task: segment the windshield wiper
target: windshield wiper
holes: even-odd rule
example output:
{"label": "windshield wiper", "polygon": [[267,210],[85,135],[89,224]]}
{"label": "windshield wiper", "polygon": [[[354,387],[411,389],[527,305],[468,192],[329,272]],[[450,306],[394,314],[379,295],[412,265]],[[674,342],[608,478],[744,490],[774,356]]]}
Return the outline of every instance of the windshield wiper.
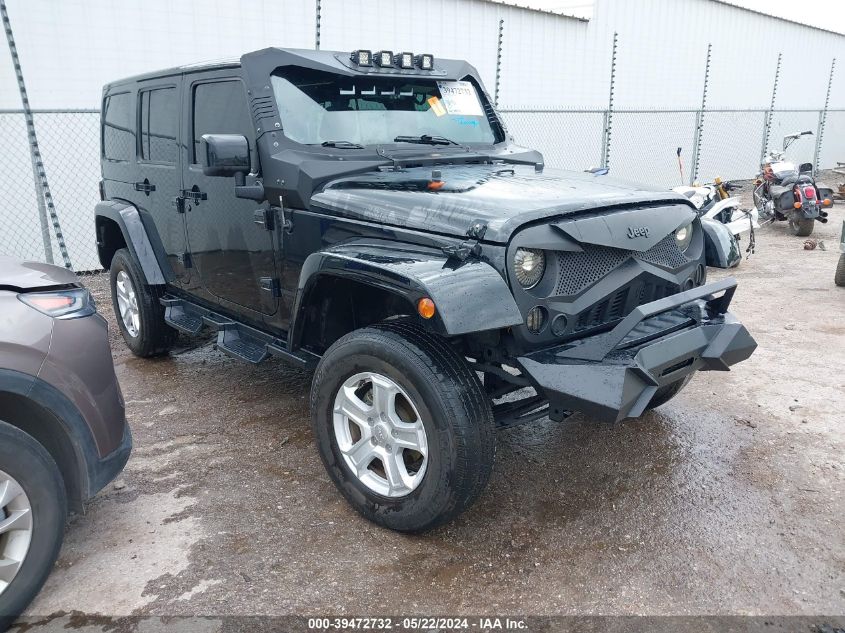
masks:
{"label": "windshield wiper", "polygon": [[424,134],[420,136],[397,136],[394,138],[394,142],[400,142],[424,144],[435,145],[452,145],[461,146],[461,144],[442,136],[435,136]]}
{"label": "windshield wiper", "polygon": [[364,149],[364,146],[360,144],[348,141],[340,140],[328,140],[321,143],[322,147],[331,147],[343,149]]}

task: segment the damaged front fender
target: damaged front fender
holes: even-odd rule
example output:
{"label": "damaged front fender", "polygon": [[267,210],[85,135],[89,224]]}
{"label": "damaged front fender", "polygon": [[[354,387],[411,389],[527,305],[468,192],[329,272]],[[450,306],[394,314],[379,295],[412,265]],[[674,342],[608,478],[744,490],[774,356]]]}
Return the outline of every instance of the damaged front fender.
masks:
{"label": "damaged front fender", "polygon": [[311,254],[306,260],[301,271],[294,306],[291,339],[294,345],[301,339],[301,329],[308,303],[309,291],[319,279],[325,276],[334,276],[349,279],[392,292],[405,298],[414,306],[423,297],[430,297],[436,305],[435,329],[442,334],[451,336],[510,327],[522,323],[522,316],[506,282],[489,263],[476,259],[460,262],[438,250],[375,240],[362,240],[336,246]]}

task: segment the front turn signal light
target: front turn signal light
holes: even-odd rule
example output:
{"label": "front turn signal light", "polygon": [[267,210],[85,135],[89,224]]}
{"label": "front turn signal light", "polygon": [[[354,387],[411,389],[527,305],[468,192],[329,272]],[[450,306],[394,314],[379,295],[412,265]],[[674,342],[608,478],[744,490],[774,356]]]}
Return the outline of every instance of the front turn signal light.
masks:
{"label": "front turn signal light", "polygon": [[420,316],[425,319],[431,319],[435,315],[436,309],[435,305],[432,299],[425,297],[420,299],[417,303],[417,310]]}

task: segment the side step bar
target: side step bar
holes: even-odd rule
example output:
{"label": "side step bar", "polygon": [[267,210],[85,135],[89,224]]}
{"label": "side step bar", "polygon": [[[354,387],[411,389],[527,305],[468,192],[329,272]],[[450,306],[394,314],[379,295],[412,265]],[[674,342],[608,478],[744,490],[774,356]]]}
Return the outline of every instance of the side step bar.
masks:
{"label": "side step bar", "polygon": [[206,326],[217,329],[217,348],[234,358],[254,364],[259,364],[271,356],[277,356],[293,364],[306,369],[313,369],[319,360],[318,356],[304,350],[293,352],[288,351],[286,339],[272,336],[250,326],[237,322],[204,307],[177,297],[167,295],[159,300],[165,308],[165,323],[185,334],[196,335]]}

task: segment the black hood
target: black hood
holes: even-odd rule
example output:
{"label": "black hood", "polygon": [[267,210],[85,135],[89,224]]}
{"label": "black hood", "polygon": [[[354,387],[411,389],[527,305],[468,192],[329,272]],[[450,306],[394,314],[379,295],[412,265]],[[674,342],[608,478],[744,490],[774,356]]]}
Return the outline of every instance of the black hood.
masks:
{"label": "black hood", "polygon": [[683,208],[691,208],[687,200],[675,192],[644,188],[638,185],[588,173],[548,169],[538,173],[532,166],[493,165],[445,165],[433,168],[440,172],[440,181],[433,180],[432,167],[417,167],[394,171],[371,172],[332,180],[310,199],[313,205],[338,215],[418,230],[463,237],[471,225],[479,222],[487,225],[485,241],[506,243],[515,230],[526,223],[547,218],[562,218],[570,215],[610,208],[627,209],[679,203]]}

